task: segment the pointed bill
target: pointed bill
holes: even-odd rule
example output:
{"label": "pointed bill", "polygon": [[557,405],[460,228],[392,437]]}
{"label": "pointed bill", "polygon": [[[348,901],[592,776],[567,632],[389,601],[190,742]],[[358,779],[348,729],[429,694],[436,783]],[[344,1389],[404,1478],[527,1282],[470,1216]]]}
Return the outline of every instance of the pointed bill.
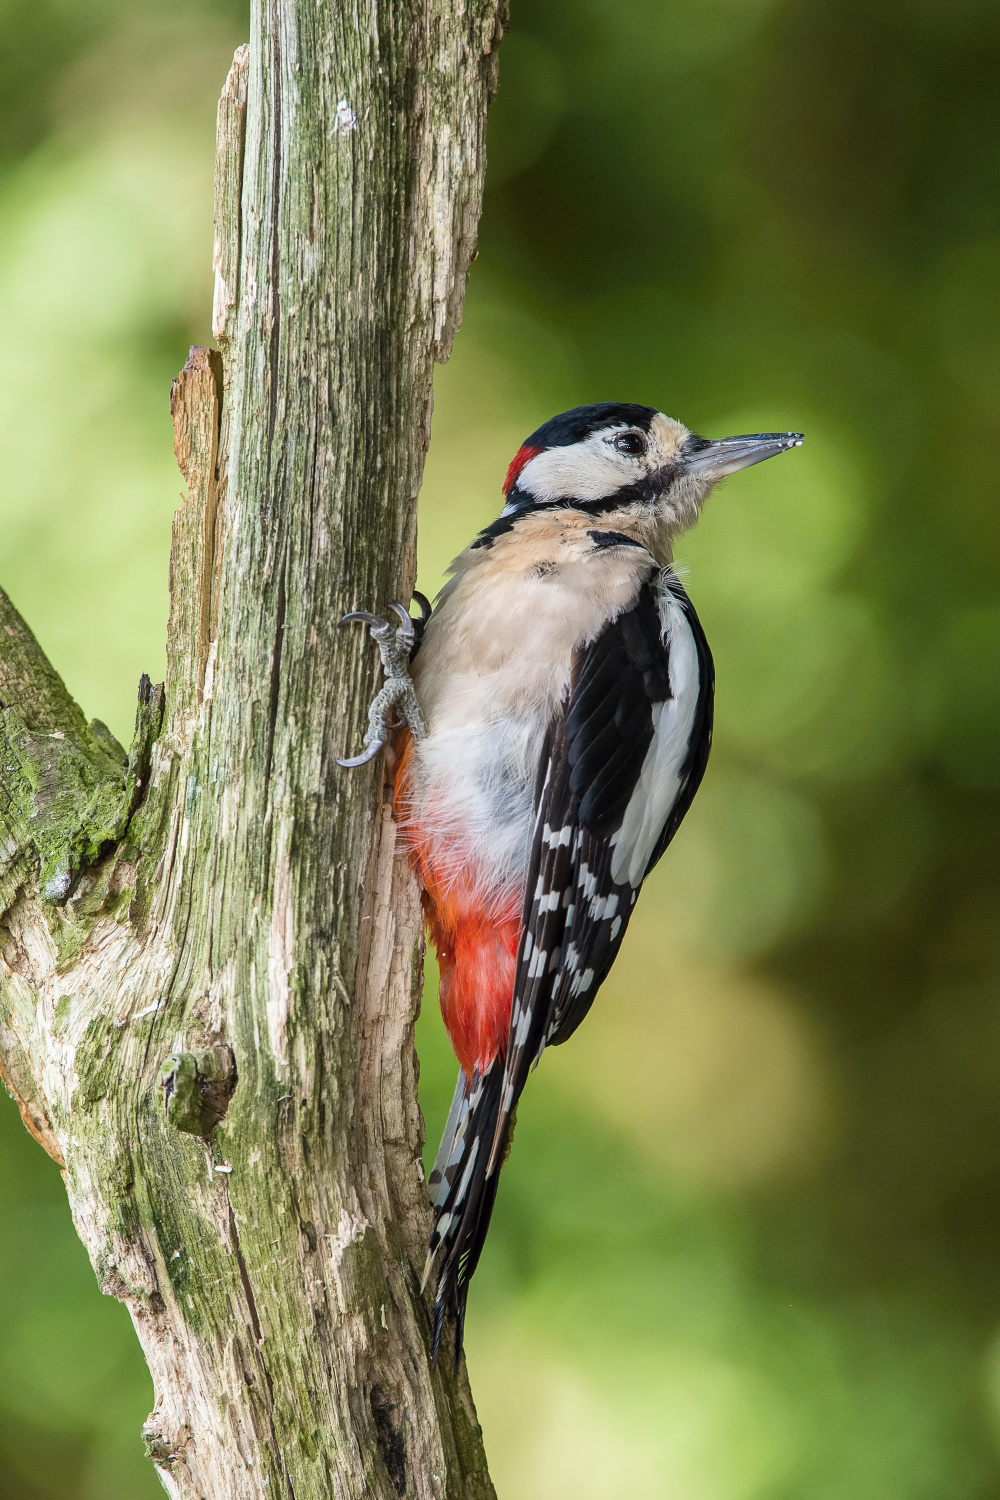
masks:
{"label": "pointed bill", "polygon": [[788,432],[741,435],[714,440],[709,440],[693,435],[685,442],[682,461],[685,472],[715,480],[720,479],[803,444],[803,433]]}

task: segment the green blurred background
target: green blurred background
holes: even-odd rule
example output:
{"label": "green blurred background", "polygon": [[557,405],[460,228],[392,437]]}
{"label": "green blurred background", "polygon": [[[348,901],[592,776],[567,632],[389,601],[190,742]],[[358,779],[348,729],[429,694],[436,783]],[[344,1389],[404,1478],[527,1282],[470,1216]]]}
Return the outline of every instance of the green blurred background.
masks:
{"label": "green blurred background", "polygon": [[[622,957],[584,1029],[533,1077],[469,1313],[469,1362],[500,1500],[961,1500],[1000,1495],[1000,528],[996,480],[1000,414],[1000,7],[980,0],[516,0],[494,117],[482,238],[454,360],[441,373],[421,520],[421,585],[433,592],[452,553],[497,510],[504,467],[524,435],[557,410],[594,399],[652,402],[704,434],[802,427],[807,446],[724,485],[679,554],[718,660],[718,741],[702,794],[644,896]],[[190,343],[209,341],[213,109],[233,48],[248,32],[243,0],[2,0],[0,21],[0,575],[88,711],[127,738],[139,672],[162,673],[169,527],[178,492],[166,398]],[[153,1395],[124,1309],[101,1296],[72,1228],[61,1182],[4,1096],[0,1106],[0,1493],[8,1500],[142,1500],[160,1492],[137,1435]],[[422,1096],[433,1144],[455,1071],[431,997],[421,1022]]]}

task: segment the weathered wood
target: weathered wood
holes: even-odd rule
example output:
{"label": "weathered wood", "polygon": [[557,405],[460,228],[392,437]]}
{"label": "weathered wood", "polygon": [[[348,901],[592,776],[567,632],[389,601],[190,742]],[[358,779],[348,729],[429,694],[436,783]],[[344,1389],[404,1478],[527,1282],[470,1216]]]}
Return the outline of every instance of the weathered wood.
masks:
{"label": "weathered wood", "polygon": [[245,144],[247,82],[250,48],[244,45],[238,49],[221,94],[218,108],[214,214],[215,228],[213,259],[215,286],[213,305],[213,334],[222,349],[228,346],[235,335],[239,290],[242,215],[241,202],[243,157]]}
{"label": "weathered wood", "polygon": [[219,583],[215,564],[219,554],[215,546],[219,485],[218,478],[222,369],[221,357],[213,351],[196,347],[171,388],[171,410],[175,432],[175,455],[187,487],[187,498],[175,514],[172,539],[170,592],[171,608],[168,630],[170,650],[166,683],[176,720],[198,713],[206,696],[212,696]]}
{"label": "weathered wood", "polygon": [[6,594],[0,588],[0,709],[16,709],[31,730],[42,733],[69,733],[80,740],[86,735],[86,721],[58,674],[48,661],[31,631]]}
{"label": "weathered wood", "polygon": [[349,12],[304,0],[255,3],[250,46],[239,50],[220,102],[214,318],[222,356],[195,349],[172,391],[176,449],[188,490],[174,526],[166,697],[144,685],[129,760],[100,725],[87,726],[20,619],[0,596],[0,705],[0,1059],[30,1129],[64,1165],[74,1219],[104,1288],[128,1304],[153,1375],[157,1400],[145,1436],[168,1492],[177,1497],[492,1496],[466,1374],[429,1366],[427,1315],[417,1287],[428,1225],[412,1037],[419,996],[421,909],[383,794],[384,766],[345,776],[334,756],[359,742],[377,671],[365,638],[335,625],[346,608],[408,598],[415,574],[415,502],[429,430],[433,359],[446,357],[456,330],[480,204],[486,111],[495,83],[502,0],[355,5]]}

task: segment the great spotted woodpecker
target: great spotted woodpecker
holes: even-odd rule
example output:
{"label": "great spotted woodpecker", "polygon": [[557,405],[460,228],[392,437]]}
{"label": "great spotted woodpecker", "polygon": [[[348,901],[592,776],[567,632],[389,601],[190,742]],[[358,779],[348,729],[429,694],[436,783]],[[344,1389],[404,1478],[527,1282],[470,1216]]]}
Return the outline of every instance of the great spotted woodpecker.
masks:
{"label": "great spotted woodpecker", "polygon": [[388,679],[371,710],[364,754],[341,764],[362,764],[383,748],[390,706],[398,704],[408,725],[394,765],[394,805],[405,846],[422,886],[427,923],[440,965],[440,1004],[461,1069],[430,1183],[435,1215],[424,1279],[433,1287],[433,1355],[436,1360],[446,1312],[454,1314],[456,1364],[461,1353],[467,1293],[485,1240],[520,1093],[546,1045],[563,1043],[582,1022],[617,954],[642,884],[678,829],[704,774],[713,731],[713,659],[694,608],[672,568],[672,540],[693,524],[717,480],[802,443],[801,433],[760,434],[709,441],[648,406],[610,403],[580,407],[552,419],[527,438],[507,470],[502,513],[457,557],[432,613],[420,595],[421,622],[398,604],[399,628],[363,611],[344,617],[370,624]]}

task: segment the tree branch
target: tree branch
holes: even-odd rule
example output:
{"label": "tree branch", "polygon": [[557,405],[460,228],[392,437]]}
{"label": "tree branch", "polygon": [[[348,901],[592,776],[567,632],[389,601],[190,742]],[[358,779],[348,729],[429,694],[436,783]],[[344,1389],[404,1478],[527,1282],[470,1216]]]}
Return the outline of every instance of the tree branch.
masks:
{"label": "tree branch", "polygon": [[64,1165],[74,1218],[104,1288],[128,1304],[157,1388],[146,1442],[174,1497],[492,1496],[466,1375],[431,1367],[418,1277],[428,1225],[412,1037],[420,986],[421,908],[375,767],[349,779],[334,758],[359,735],[377,672],[364,642],[335,628],[345,609],[408,597],[415,575],[415,502],[429,430],[433,358],[446,356],[457,326],[481,198],[485,122],[503,21],[498,0],[357,5],[350,14],[304,0],[260,0],[219,102],[214,324],[222,355],[194,349],[172,392],[176,452],[188,489],[174,526],[166,694],[142,685],[135,743],[127,759],[103,726],[87,724],[6,599],[0,617],[0,749],[0,1059],[29,1128]]}
{"label": "tree branch", "polygon": [[28,626],[13,605],[7,594],[0,587],[0,627],[4,638],[0,644],[0,709],[15,709],[32,731],[45,734],[64,733],[81,742],[87,737],[87,726],[83,713],[72,698],[59,675],[49,662]]}

